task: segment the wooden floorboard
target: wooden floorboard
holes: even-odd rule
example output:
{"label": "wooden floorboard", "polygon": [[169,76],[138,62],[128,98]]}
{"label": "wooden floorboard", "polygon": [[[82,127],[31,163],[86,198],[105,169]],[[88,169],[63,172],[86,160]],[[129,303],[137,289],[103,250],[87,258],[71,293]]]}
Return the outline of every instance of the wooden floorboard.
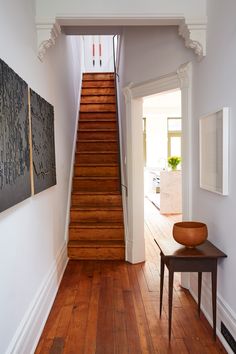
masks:
{"label": "wooden floorboard", "polygon": [[212,340],[212,329],[203,314],[198,318],[196,304],[189,292],[180,286],[180,275],[176,273],[174,285],[173,306],[172,339],[170,344],[168,340],[168,306],[167,297],[168,271],[165,275],[164,294],[162,319],[159,318],[159,252],[153,239],[156,236],[164,238],[171,237],[172,224],[180,219],[180,215],[162,216],[151,202],[145,200],[145,233],[147,262],[134,265],[121,261],[70,261],[64,275],[56,298],[35,353],[40,354],[151,354],[183,354],[188,353],[195,354],[226,353],[220,342]]}

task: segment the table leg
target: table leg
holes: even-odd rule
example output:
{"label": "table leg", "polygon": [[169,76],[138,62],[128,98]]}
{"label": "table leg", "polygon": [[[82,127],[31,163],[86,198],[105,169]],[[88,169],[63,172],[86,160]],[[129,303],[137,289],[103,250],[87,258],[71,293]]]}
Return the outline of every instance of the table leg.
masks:
{"label": "table leg", "polygon": [[216,341],[216,301],[217,283],[217,264],[216,264],[214,269],[211,273],[212,281],[212,303],[213,321],[213,336]]}
{"label": "table leg", "polygon": [[202,272],[198,272],[198,314],[200,318],[201,304],[201,298],[202,282]]}
{"label": "table leg", "polygon": [[162,256],[161,257],[160,268],[161,272],[160,277],[160,318],[162,313],[162,309],[163,293],[164,277],[164,266],[165,268],[164,262]]}
{"label": "table leg", "polygon": [[168,299],[169,315],[169,341],[171,338],[171,331],[172,315],[172,310],[173,294],[173,287],[174,273],[172,269],[169,269],[169,287],[168,292],[169,294]]}

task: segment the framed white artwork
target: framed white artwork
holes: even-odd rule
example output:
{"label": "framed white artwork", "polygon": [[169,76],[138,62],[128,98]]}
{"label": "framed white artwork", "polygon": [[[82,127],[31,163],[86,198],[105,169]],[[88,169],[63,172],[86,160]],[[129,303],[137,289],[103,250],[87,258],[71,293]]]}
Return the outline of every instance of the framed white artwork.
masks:
{"label": "framed white artwork", "polygon": [[200,118],[199,134],[200,158],[200,187],[209,191],[224,195],[228,195],[228,176],[229,146],[229,107],[225,107],[215,112],[207,115]]}

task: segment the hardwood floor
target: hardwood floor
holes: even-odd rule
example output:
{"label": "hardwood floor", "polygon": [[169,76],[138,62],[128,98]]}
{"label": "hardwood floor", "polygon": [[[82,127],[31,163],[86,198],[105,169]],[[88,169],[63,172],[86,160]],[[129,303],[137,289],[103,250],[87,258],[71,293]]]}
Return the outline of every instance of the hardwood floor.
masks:
{"label": "hardwood floor", "polygon": [[226,353],[220,342],[214,342],[212,338],[212,329],[203,315],[199,319],[197,313],[197,306],[188,291],[181,288],[179,284],[179,275],[175,277],[173,308],[172,339],[170,344],[168,340],[167,315],[167,281],[165,277],[164,302],[164,309],[161,321],[159,317],[159,253],[153,240],[153,236],[164,237],[170,237],[173,222],[178,220],[179,216],[161,216],[153,205],[145,200],[145,229],[147,262],[135,265],[120,261],[69,261],[57,296],[35,353],[40,354],[85,354],[132,354],[145,353],[154,354],[177,353],[205,354]]}

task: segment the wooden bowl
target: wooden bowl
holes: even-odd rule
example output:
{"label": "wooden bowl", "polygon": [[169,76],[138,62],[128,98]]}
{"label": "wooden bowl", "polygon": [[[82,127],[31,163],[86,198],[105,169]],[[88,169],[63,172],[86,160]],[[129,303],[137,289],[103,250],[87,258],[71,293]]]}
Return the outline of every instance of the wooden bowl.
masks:
{"label": "wooden bowl", "polygon": [[208,234],[208,232],[206,224],[200,222],[188,221],[182,221],[184,222],[179,222],[174,224],[173,229],[173,236],[175,240],[176,241],[181,244],[187,247],[188,248],[193,248],[203,243],[204,243],[207,238]]}

